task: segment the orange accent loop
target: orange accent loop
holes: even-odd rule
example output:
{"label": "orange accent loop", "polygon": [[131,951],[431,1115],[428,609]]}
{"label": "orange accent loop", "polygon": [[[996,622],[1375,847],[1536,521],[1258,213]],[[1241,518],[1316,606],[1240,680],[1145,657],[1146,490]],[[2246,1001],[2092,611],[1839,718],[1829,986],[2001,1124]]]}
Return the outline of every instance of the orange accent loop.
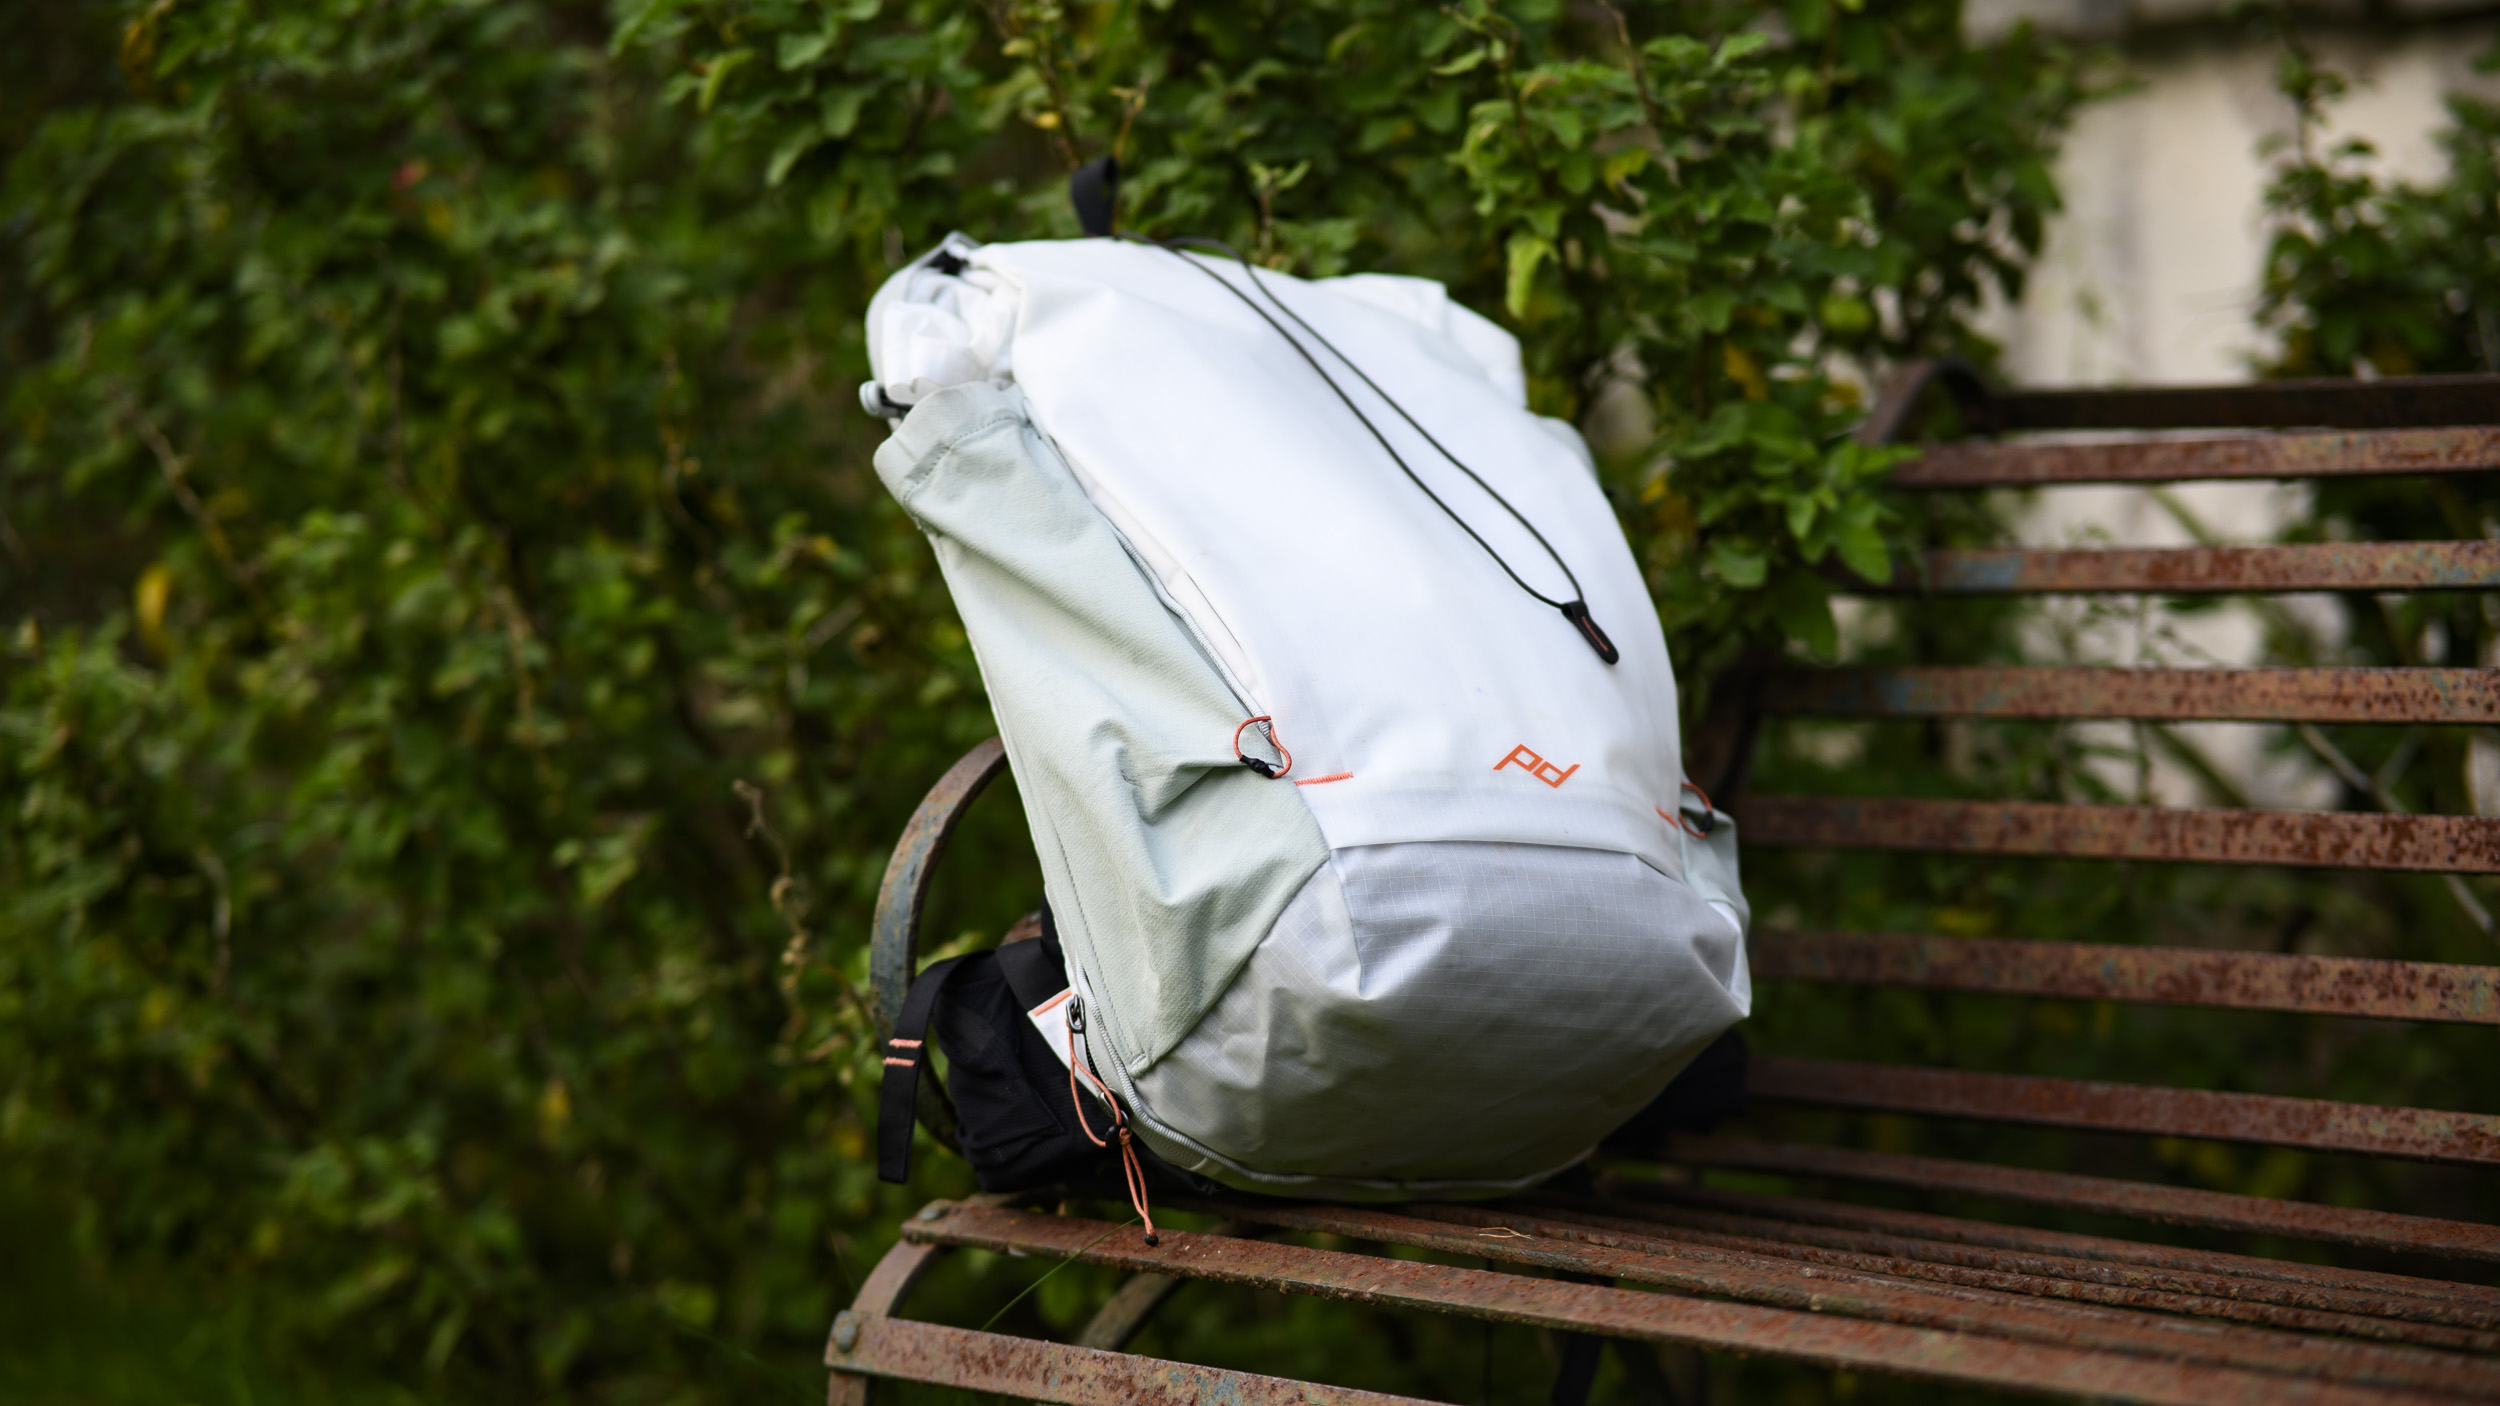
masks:
{"label": "orange accent loop", "polygon": [[[1270,779],[1280,778],[1290,773],[1293,765],[1291,753],[1284,746],[1274,730],[1272,715],[1259,715],[1247,719],[1237,727],[1232,744],[1237,759],[1244,765]],[[1267,723],[1266,738],[1284,760],[1282,766],[1276,766],[1258,758],[1252,758],[1242,751],[1240,740],[1242,735],[1250,726]]]}
{"label": "orange accent loop", "polygon": [[[1680,808],[1674,819],[1679,827],[1695,839],[1706,839],[1715,827],[1715,821],[1704,827],[1697,827],[1685,818]],[[1705,791],[1687,780],[1681,783],[1682,790],[1689,791],[1701,798],[1706,819],[1715,811],[1715,806]]]}
{"label": "orange accent loop", "polygon": [[1093,1134],[1083,1109],[1077,1079],[1080,1070],[1110,1110],[1123,1164],[1124,1179],[1134,1207],[1144,1226],[1145,1240],[1149,1247],[1159,1245],[1159,1237],[1153,1225],[1142,1167],[1133,1146],[1132,1134],[1120,1103],[1087,1066],[1076,1041],[1076,1025],[1072,1019],[1067,1027],[1071,1102],[1084,1135],[1098,1147],[1110,1145],[1104,1139]]}

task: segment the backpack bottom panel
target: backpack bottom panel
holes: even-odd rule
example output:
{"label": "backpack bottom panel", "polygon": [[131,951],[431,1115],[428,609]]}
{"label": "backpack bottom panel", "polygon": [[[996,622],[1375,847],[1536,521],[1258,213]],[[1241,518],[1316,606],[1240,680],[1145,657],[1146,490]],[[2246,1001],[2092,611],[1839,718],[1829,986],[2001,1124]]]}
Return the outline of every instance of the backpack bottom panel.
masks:
{"label": "backpack bottom panel", "polygon": [[1133,1081],[1142,1131],[1174,1164],[1246,1190],[1367,1197],[1505,1189],[1569,1166],[1649,1101],[1705,1046],[1747,1013],[1751,991],[1739,927],[1680,882],[1627,853],[1536,845],[1439,842],[1340,848],[1299,891],[1224,995],[1183,1042]]}

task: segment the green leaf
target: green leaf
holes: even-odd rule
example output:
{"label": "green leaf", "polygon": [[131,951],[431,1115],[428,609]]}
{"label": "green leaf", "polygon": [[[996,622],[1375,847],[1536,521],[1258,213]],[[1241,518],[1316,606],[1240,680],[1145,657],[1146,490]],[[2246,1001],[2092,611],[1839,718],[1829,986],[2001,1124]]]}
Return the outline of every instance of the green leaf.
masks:
{"label": "green leaf", "polygon": [[855,127],[862,108],[879,90],[876,85],[863,82],[838,87],[826,93],[819,104],[822,117],[821,129],[828,138],[839,139],[849,136]]}
{"label": "green leaf", "polygon": [[704,72],[698,98],[698,112],[711,113],[723,85],[732,72],[753,57],[752,50],[741,48],[718,56],[710,60]]}
{"label": "green leaf", "polygon": [[765,182],[768,187],[779,187],[797,161],[827,138],[819,122],[811,121],[791,130],[775,148],[766,168]]}
{"label": "green leaf", "polygon": [[1892,580],[1893,571],[1888,544],[1874,520],[1874,514],[1870,511],[1848,513],[1843,516],[1835,541],[1842,562],[1858,576],[1872,582],[1886,585]]}
{"label": "green leaf", "polygon": [[1773,618],[1787,638],[1803,645],[1816,660],[1829,663],[1838,657],[1838,626],[1830,607],[1830,587],[1812,572],[1794,570],[1784,573],[1770,594]]}
{"label": "green leaf", "polygon": [[778,67],[786,72],[813,65],[822,58],[838,39],[839,29],[830,26],[810,33],[784,34],[778,41],[776,55]]}
{"label": "green leaf", "polygon": [[1714,57],[1714,65],[1723,68],[1735,65],[1769,48],[1772,42],[1770,36],[1758,30],[1747,30],[1731,36],[1721,42]]}
{"label": "green leaf", "polygon": [[1433,67],[1429,70],[1437,76],[1450,77],[1468,73],[1483,63],[1488,56],[1488,50],[1482,45],[1465,52],[1453,59]]}
{"label": "green leaf", "polygon": [[1731,541],[1721,540],[1712,543],[1709,554],[1710,569],[1722,582],[1739,589],[1751,589],[1761,586],[1766,578],[1769,560],[1761,553],[1744,548]]}
{"label": "green leaf", "polygon": [[1505,307],[1514,320],[1524,318],[1534,279],[1540,264],[1557,252],[1552,243],[1536,235],[1521,233],[1512,235],[1507,244],[1507,269]]}
{"label": "green leaf", "polygon": [[1807,544],[1807,560],[1814,560],[1821,555],[1811,544],[1810,533],[1821,504],[1813,494],[1799,494],[1788,499],[1785,508],[1786,522],[1791,536],[1802,544]]}
{"label": "green leaf", "polygon": [[1873,310],[1867,302],[1854,296],[1836,293],[1825,297],[1818,307],[1819,320],[1828,331],[1843,337],[1855,337],[1871,330],[1874,324]]}

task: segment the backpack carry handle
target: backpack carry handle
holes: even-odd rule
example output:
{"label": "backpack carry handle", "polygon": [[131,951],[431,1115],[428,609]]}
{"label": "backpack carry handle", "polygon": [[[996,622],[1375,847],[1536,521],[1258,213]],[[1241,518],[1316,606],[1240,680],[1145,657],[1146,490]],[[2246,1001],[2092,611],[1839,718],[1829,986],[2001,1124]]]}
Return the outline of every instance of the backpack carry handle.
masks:
{"label": "backpack carry handle", "polygon": [[1082,230],[1089,237],[1108,237],[1114,232],[1120,169],[1116,156],[1106,156],[1078,168],[1069,178],[1070,196]]}

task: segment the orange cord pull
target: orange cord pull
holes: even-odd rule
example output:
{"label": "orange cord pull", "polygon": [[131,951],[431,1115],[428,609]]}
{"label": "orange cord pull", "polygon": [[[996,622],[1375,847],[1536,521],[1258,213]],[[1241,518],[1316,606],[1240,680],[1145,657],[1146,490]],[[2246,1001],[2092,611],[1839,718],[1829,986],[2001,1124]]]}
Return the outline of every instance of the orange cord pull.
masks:
{"label": "orange cord pull", "polygon": [[1081,999],[1071,998],[1066,1026],[1069,1056],[1071,1102],[1084,1135],[1099,1148],[1110,1144],[1092,1132],[1083,1108],[1077,1080],[1080,1069],[1111,1112],[1122,1161],[1124,1180],[1135,1210],[1144,1226],[1145,1240],[1149,1246],[1159,1246],[1159,1237],[1152,1222],[1145,1179],[1122,1106],[1085,1063],[1075,1038],[1082,1022]]}
{"label": "orange cord pull", "polygon": [[[1284,746],[1274,730],[1272,715],[1259,715],[1246,720],[1237,727],[1232,743],[1237,759],[1244,765],[1264,777],[1275,779],[1289,774],[1293,765],[1291,753]],[[1281,766],[1248,755],[1241,748],[1240,741],[1243,733],[1258,724],[1267,724],[1262,735],[1276,750],[1282,759]]]}
{"label": "orange cord pull", "polygon": [[1687,780],[1681,783],[1683,790],[1689,791],[1701,798],[1703,805],[1703,824],[1699,827],[1686,820],[1680,806],[1675,818],[1676,824],[1695,839],[1706,839],[1716,829],[1715,806],[1705,791]]}

